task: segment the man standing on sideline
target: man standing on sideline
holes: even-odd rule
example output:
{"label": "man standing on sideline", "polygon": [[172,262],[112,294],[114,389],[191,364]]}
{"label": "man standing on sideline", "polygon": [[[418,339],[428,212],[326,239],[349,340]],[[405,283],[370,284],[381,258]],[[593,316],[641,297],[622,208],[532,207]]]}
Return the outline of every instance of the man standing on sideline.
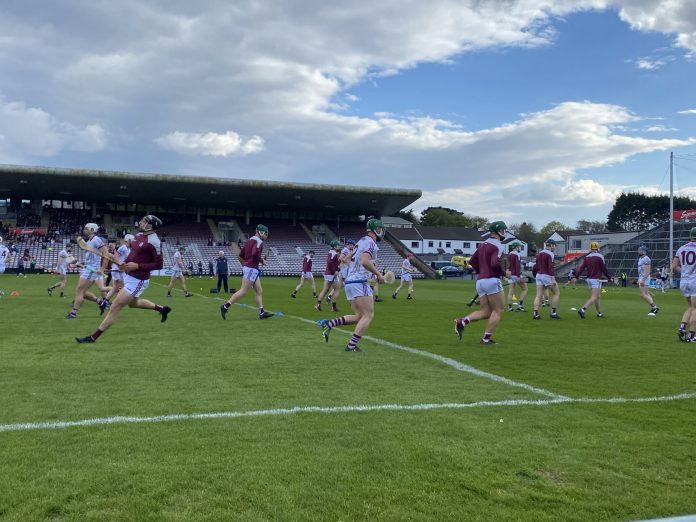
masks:
{"label": "man standing on sideline", "polygon": [[275,314],[264,310],[263,299],[263,289],[261,285],[260,274],[260,267],[264,265],[265,261],[262,255],[264,241],[268,238],[269,230],[267,226],[260,224],[256,226],[256,233],[246,241],[239,255],[240,259],[243,264],[243,274],[242,283],[240,289],[231,296],[229,300],[220,306],[220,312],[223,320],[226,320],[226,316],[231,305],[235,303],[240,299],[252,288],[254,289],[259,319],[265,319],[273,316]]}
{"label": "man standing on sideline", "polygon": [[[508,278],[510,282],[508,296],[508,311],[513,311],[526,312],[524,305],[524,300],[528,292],[528,287],[526,281],[526,277],[522,276],[521,258],[520,253],[522,248],[522,244],[515,241],[510,246],[511,250],[508,256],[510,276]],[[515,310],[512,305],[516,287],[520,288],[520,294],[517,307]]]}
{"label": "man standing on sideline", "polygon": [[148,309],[160,313],[162,322],[166,321],[171,308],[167,306],[162,306],[141,298],[140,297],[149,285],[150,271],[162,269],[163,261],[160,240],[155,232],[162,224],[161,220],[153,215],[146,215],[138,223],[139,232],[131,242],[129,253],[121,267],[125,273],[123,282],[124,286],[119,292],[109,308],[107,315],[94,333],[88,336],[74,338],[79,343],[93,343],[116,321],[120,312],[124,307]]}
{"label": "man standing on sideline", "polygon": [[653,316],[657,314],[659,310],[652,297],[649,291],[649,285],[651,266],[651,260],[648,255],[648,249],[646,245],[641,245],[638,250],[639,257],[637,262],[638,276],[638,284],[641,298],[647,302],[652,307],[648,315]]}
{"label": "man standing on sideline", "polygon": [[455,319],[455,332],[461,341],[464,328],[472,322],[487,319],[486,330],[480,343],[484,345],[496,344],[492,337],[500,321],[504,304],[504,293],[501,279],[511,275],[509,270],[505,271],[501,265],[500,260],[504,248],[501,242],[505,238],[507,226],[503,221],[494,221],[489,226],[490,236],[475,251],[469,262],[478,275],[476,289],[480,299],[481,308],[466,317]]}
{"label": "man standing on sideline", "polygon": [[545,245],[544,249],[536,255],[536,262],[535,266],[536,272],[536,294],[534,304],[533,319],[537,320],[542,319],[538,311],[544,297],[545,290],[547,290],[552,294],[551,301],[551,308],[550,319],[560,319],[557,310],[560,294],[559,288],[555,276],[554,254],[556,247],[556,243],[552,240],[548,240]]}
{"label": "man standing on sideline", "polygon": [[217,290],[219,294],[222,286],[224,286],[224,290],[226,294],[229,293],[228,280],[229,270],[228,265],[228,261],[225,255],[224,251],[220,250],[218,256],[215,261],[216,261],[216,270],[218,278],[217,283]]}
{"label": "man standing on sideline", "polygon": [[602,280],[603,275],[610,283],[613,279],[609,273],[605,264],[604,258],[599,252],[599,243],[594,241],[591,244],[591,252],[584,258],[582,263],[575,273],[578,278],[587,269],[587,284],[591,291],[591,296],[583,306],[578,311],[578,315],[584,320],[587,308],[594,304],[597,318],[604,318],[600,308],[600,297],[602,286]]}
{"label": "man standing on sideline", "polygon": [[[672,265],[673,271],[681,274],[680,279],[680,289],[687,302],[687,308],[683,315],[681,323],[678,332],[679,339],[684,342],[696,343],[695,330],[696,332],[696,226],[690,230],[690,242],[684,245],[678,249],[673,260]],[[689,328],[688,335],[686,328]]]}

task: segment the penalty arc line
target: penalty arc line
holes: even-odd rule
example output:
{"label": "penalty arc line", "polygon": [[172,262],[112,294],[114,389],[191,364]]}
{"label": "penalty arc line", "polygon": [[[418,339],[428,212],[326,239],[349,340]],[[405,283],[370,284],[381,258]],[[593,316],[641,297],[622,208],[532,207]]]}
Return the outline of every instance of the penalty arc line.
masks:
{"label": "penalty arc line", "polygon": [[[416,355],[434,360],[451,367],[458,371],[471,374],[479,377],[526,390],[532,393],[552,398],[553,399],[566,400],[570,398],[553,392],[548,390],[520,382],[467,365],[456,360],[426,351],[402,345],[378,338],[366,335],[363,338],[381,345],[407,352]],[[299,316],[283,314],[284,317],[310,324],[317,325],[315,321]],[[351,335],[351,333],[339,328],[334,328],[334,330],[347,335]],[[240,307],[255,309],[253,306],[242,303],[237,303]],[[208,299],[213,299],[208,296],[200,294],[193,294]],[[162,286],[166,286],[159,283],[153,283]]]}
{"label": "penalty arc line", "polygon": [[86,419],[74,421],[29,422],[0,425],[0,433],[24,431],[49,430],[106,425],[116,425],[171,422],[193,420],[230,419],[250,417],[285,416],[306,413],[333,414],[338,413],[353,413],[383,411],[418,411],[441,410],[455,410],[483,408],[531,406],[548,406],[562,404],[621,404],[663,402],[696,399],[696,392],[667,396],[628,398],[620,397],[598,398],[557,399],[482,401],[467,403],[439,403],[363,405],[324,407],[313,406],[259,410],[182,414],[174,414],[155,416],[118,416]]}

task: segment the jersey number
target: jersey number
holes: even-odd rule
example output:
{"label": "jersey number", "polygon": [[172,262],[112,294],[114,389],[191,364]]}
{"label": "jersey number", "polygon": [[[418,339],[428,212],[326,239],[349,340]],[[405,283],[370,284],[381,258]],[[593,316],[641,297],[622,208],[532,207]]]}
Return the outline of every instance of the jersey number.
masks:
{"label": "jersey number", "polygon": [[682,251],[681,256],[681,264],[684,265],[692,266],[696,264],[696,252],[690,250],[688,251]]}

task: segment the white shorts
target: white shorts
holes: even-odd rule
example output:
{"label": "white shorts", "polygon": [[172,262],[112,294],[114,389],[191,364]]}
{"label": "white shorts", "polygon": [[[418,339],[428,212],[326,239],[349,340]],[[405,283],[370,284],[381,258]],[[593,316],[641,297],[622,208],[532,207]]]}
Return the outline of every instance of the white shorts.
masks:
{"label": "white shorts", "polygon": [[179,278],[182,276],[182,271],[178,269],[172,269],[172,277]]}
{"label": "white shorts", "polygon": [[545,274],[537,274],[536,277],[536,284],[537,286],[541,286],[548,287],[553,286],[553,277],[549,275]]}
{"label": "white shorts", "polygon": [[57,273],[61,276],[66,276],[67,274],[67,268],[65,267],[59,267]]}
{"label": "white shorts", "polygon": [[412,277],[411,273],[407,272],[403,272],[401,276],[401,280],[404,282],[410,282],[412,281]]}
{"label": "white shorts", "polygon": [[647,277],[639,277],[638,280],[638,285],[646,285],[648,282],[649,278]]}
{"label": "white shorts", "polygon": [[598,279],[589,279],[589,277],[586,281],[589,288],[594,289],[601,289],[602,287],[602,282]]}
{"label": "white shorts", "polygon": [[479,296],[485,296],[494,295],[501,292],[503,288],[501,279],[497,278],[486,278],[484,279],[480,279],[476,281],[476,290]]}
{"label": "white shorts", "polygon": [[324,280],[330,282],[334,282],[336,278],[336,274],[332,275],[324,274],[323,276]]}
{"label": "white shorts", "polygon": [[6,269],[6,267],[4,266],[0,266],[0,274],[4,273]]}
{"label": "white shorts", "polygon": [[347,278],[349,270],[349,266],[345,266],[341,268],[340,273],[341,276],[344,281]]}
{"label": "white shorts", "polygon": [[256,282],[260,275],[260,271],[258,269],[244,266],[243,269],[243,279],[246,279],[254,283]]}
{"label": "white shorts", "polygon": [[92,268],[86,267],[81,270],[80,274],[80,278],[89,281],[93,282],[104,278],[104,275]]}
{"label": "white shorts", "polygon": [[149,280],[141,280],[131,276],[127,274],[124,274],[124,290],[132,296],[136,298],[140,297],[145,290],[148,286],[150,281]]}
{"label": "white shorts", "polygon": [[359,297],[371,297],[373,294],[372,289],[369,284],[365,281],[346,281],[345,288],[346,297],[349,302]]}
{"label": "white shorts", "polygon": [[306,279],[313,280],[313,273],[311,272],[302,272],[301,275],[302,278]]}
{"label": "white shorts", "polygon": [[508,279],[511,284],[524,283],[526,282],[522,276],[518,276],[512,275],[508,277]]}
{"label": "white shorts", "polygon": [[685,297],[696,297],[696,280],[689,280],[681,279],[680,284],[680,289],[682,293]]}
{"label": "white shorts", "polygon": [[113,270],[112,272],[111,270],[112,280],[115,281],[123,281],[124,279],[124,275],[126,275],[122,272],[117,270]]}

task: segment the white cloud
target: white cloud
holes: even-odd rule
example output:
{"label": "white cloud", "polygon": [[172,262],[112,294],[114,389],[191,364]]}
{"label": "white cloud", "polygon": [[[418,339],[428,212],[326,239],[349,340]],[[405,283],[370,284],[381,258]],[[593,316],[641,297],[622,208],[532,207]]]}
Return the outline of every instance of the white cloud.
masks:
{"label": "white cloud", "polygon": [[654,31],[672,35],[675,35],[675,44],[680,47],[692,52],[696,51],[696,3],[691,0],[615,0],[608,3],[619,9],[619,16],[633,28],[642,31]]}
{"label": "white cloud", "polygon": [[690,109],[688,110],[678,111],[678,115],[679,114],[687,115],[696,114],[696,109]]}
{"label": "white cloud", "polygon": [[24,161],[28,158],[34,156],[45,157],[54,156],[64,151],[73,151],[92,152],[104,149],[107,143],[107,133],[99,124],[90,124],[83,126],[75,125],[66,121],[61,121],[43,109],[36,107],[28,107],[24,103],[15,101],[6,101],[0,98],[0,161]]}
{"label": "white cloud", "polygon": [[653,125],[655,126],[650,126],[642,130],[645,132],[672,132],[677,131],[680,129],[672,127],[667,127],[663,125]]}
{"label": "white cloud", "polygon": [[158,138],[154,141],[165,149],[174,151],[182,154],[225,157],[235,155],[244,156],[261,152],[265,146],[264,140],[259,136],[253,136],[245,140],[237,132],[229,131],[222,134],[214,133],[188,133],[177,131]]}
{"label": "white cloud", "polygon": [[636,60],[635,64],[638,69],[647,70],[655,70],[659,69],[668,63],[671,60],[663,59],[657,59],[644,58]]}

